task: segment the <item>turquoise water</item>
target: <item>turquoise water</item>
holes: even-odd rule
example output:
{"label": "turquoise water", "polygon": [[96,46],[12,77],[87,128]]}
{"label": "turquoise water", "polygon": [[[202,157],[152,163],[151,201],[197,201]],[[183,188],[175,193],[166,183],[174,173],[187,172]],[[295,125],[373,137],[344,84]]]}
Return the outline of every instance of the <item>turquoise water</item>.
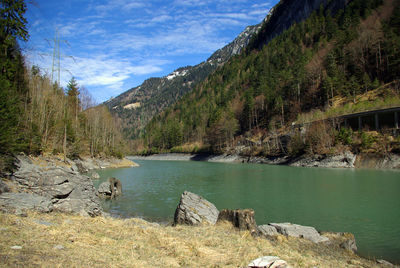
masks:
{"label": "turquoise water", "polygon": [[272,222],[290,222],[304,225],[313,226],[322,231],[350,232],[355,235],[360,255],[373,258],[381,258],[400,264],[400,171],[303,168],[250,164],[233,164],[184,161],[157,161],[141,160],[139,168],[97,170],[102,179],[95,181],[96,187],[103,181],[112,176],[121,180],[123,187],[123,195],[116,200],[103,202],[105,210],[115,215],[126,217],[142,217],[149,220],[165,222],[171,222],[182,192],[186,190],[200,195],[216,205],[218,209],[254,208],[257,225]]}

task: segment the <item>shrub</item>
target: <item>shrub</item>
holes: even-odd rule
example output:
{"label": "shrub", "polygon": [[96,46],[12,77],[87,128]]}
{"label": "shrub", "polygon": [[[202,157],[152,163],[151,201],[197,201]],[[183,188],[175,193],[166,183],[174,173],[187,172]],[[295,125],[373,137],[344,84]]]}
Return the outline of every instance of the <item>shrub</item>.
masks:
{"label": "shrub", "polygon": [[351,145],[353,142],[353,133],[352,129],[348,128],[341,128],[336,134],[336,142],[340,142],[344,145]]}
{"label": "shrub", "polygon": [[367,149],[371,148],[373,144],[376,140],[376,137],[366,132],[362,132],[361,135],[361,146],[363,149]]}
{"label": "shrub", "polygon": [[298,130],[295,134],[295,135],[292,136],[288,145],[288,152],[290,156],[297,156],[305,153],[306,146],[304,142],[300,132]]}
{"label": "shrub", "polygon": [[311,154],[329,154],[334,143],[335,139],[334,131],[323,121],[318,121],[320,122],[315,122],[309,125],[306,134],[305,142],[306,148],[306,153]]}

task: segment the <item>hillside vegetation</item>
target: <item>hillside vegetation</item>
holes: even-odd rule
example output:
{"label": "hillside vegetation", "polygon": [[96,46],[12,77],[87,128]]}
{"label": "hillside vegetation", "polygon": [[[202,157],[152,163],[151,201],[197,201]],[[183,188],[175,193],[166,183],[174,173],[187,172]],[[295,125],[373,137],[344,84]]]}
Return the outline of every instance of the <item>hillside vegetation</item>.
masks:
{"label": "hillside vegetation", "polygon": [[[333,105],[335,98],[343,98],[350,102],[355,102],[356,97],[400,78],[400,0],[354,0],[349,3],[344,10],[340,10],[333,16],[330,11],[322,6],[305,21],[295,24],[265,45],[260,48],[255,44],[264,42],[260,36],[255,36],[251,42],[253,49],[248,49],[219,68],[192,92],[188,94],[174,106],[152,120],[146,127],[146,134],[142,142],[152,151],[169,150],[185,144],[197,144],[209,151],[220,152],[241,140],[260,132],[270,133],[289,125],[296,120],[299,114],[309,112],[316,109],[324,110]],[[392,89],[394,102],[398,102],[398,83],[394,83]]]}
{"label": "hillside vegetation", "polygon": [[72,78],[65,89],[52,82],[48,76],[42,75],[40,69],[34,65],[30,70],[26,65],[18,41],[23,42],[28,40],[29,36],[26,26],[27,22],[24,16],[26,9],[26,3],[20,1],[6,1],[1,3],[0,32],[0,171],[6,166],[8,157],[14,153],[25,152],[30,154],[49,153],[62,153],[66,156],[73,157],[83,154],[94,156],[99,154],[121,156],[123,145],[123,141],[118,121],[113,118],[105,106],[95,106],[90,94]]}

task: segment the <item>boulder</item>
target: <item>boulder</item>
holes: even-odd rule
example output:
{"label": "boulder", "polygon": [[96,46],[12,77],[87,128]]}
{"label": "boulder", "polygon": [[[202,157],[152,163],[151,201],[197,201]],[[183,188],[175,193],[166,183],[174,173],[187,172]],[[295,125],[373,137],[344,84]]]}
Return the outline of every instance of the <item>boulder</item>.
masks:
{"label": "boulder", "polygon": [[115,178],[109,178],[108,181],[106,181],[100,184],[98,190],[98,194],[100,197],[113,199],[114,198],[118,196],[122,195],[122,186],[121,181]]}
{"label": "boulder", "polygon": [[100,175],[96,172],[92,172],[91,174],[91,178],[96,180],[99,179],[100,179]]}
{"label": "boulder", "polygon": [[328,238],[320,235],[317,230],[313,227],[299,225],[295,224],[287,223],[272,223],[268,224],[276,228],[278,232],[279,233],[287,236],[304,238],[309,240],[315,243],[328,242],[329,240]]}
{"label": "boulder", "polygon": [[219,212],[215,205],[206,200],[200,196],[190,192],[185,191],[181,196],[181,198],[174,215],[174,225],[179,224],[197,225],[200,224],[209,224],[214,225],[217,220]]}
{"label": "boulder", "polygon": [[347,237],[346,238],[346,240],[340,244],[340,247],[349,251],[356,253],[358,249],[357,248],[356,241],[354,237],[354,235],[347,234],[343,236]]}
{"label": "boulder", "polygon": [[111,190],[111,186],[109,182],[110,181],[105,181],[100,184],[98,188],[98,192],[99,196],[104,197],[102,196],[106,197],[104,196],[110,196],[110,198],[112,193]]}
{"label": "boulder", "polygon": [[232,223],[235,227],[239,228],[239,230],[249,230],[252,234],[256,234],[259,232],[258,231],[254,216],[254,210],[250,209],[236,210],[227,210],[225,209],[220,212],[218,217],[218,221],[227,221]]}
{"label": "boulder", "polygon": [[0,194],[7,192],[11,191],[10,190],[7,184],[1,179],[0,180]]}
{"label": "boulder", "polygon": [[262,226],[258,226],[258,231],[259,231],[261,235],[263,235],[267,237],[275,236],[279,234],[277,230],[274,226],[268,225],[260,225]]}
{"label": "boulder", "polygon": [[10,213],[15,213],[28,210],[37,210],[41,212],[45,212],[45,213],[53,211],[53,204],[49,198],[41,196],[35,194],[23,193],[4,193],[0,195],[0,209],[5,212]]}
{"label": "boulder", "polygon": [[94,216],[101,215],[102,211],[99,199],[96,195],[96,191],[92,180],[88,177],[73,171],[68,167],[50,166],[43,167],[33,164],[31,160],[25,156],[18,156],[18,162],[16,163],[18,170],[14,172],[12,179],[18,190],[18,191],[30,193],[50,199],[53,204],[53,209],[58,211],[76,214]]}
{"label": "boulder", "polygon": [[393,264],[387,261],[382,259],[378,259],[376,262],[381,265],[383,266],[390,267],[395,267]]}
{"label": "boulder", "polygon": [[286,261],[280,259],[279,257],[275,256],[265,256],[254,260],[250,263],[248,265],[249,268],[257,268],[261,267],[274,268],[284,268],[288,267]]}

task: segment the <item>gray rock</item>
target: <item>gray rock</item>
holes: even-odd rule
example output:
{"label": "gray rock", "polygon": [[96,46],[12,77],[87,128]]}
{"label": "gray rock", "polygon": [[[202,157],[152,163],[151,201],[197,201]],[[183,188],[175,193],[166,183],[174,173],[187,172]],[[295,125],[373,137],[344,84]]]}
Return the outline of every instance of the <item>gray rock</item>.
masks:
{"label": "gray rock", "polygon": [[274,226],[268,225],[260,225],[259,227],[258,225],[258,229],[261,234],[267,237],[270,236],[275,236],[279,234],[277,230]]}
{"label": "gray rock", "polygon": [[182,195],[174,216],[174,224],[184,224],[193,225],[204,224],[204,223],[213,225],[217,222],[219,212],[215,205],[206,200],[200,196],[190,192],[185,191]]}
{"label": "gray rock", "polygon": [[106,181],[100,184],[98,190],[98,195],[101,197],[106,198],[110,198],[112,199],[122,194],[122,186],[121,181],[115,178],[109,178],[108,181]]}
{"label": "gray rock", "polygon": [[69,167],[62,167],[52,166],[42,167],[34,165],[29,158],[22,156],[18,156],[18,161],[16,164],[19,168],[13,175],[14,181],[19,191],[27,192],[50,199],[53,204],[52,209],[75,214],[95,216],[102,214],[102,209],[99,198],[97,197],[95,188],[92,180],[88,177],[75,172],[71,171]]}
{"label": "gray rock", "polygon": [[387,261],[382,259],[378,259],[376,262],[379,264],[389,267],[395,267],[393,264]]}
{"label": "gray rock", "polygon": [[0,180],[0,194],[2,193],[9,192],[10,190],[7,184],[1,179]]}
{"label": "gray rock", "polygon": [[99,179],[100,179],[100,175],[96,172],[92,172],[91,174],[91,178],[96,180]]}
{"label": "gray rock", "polygon": [[27,217],[28,215],[26,211],[24,210],[20,210],[22,209],[18,208],[14,210],[16,211],[13,213],[17,216],[23,217]]}
{"label": "gray rock", "polygon": [[52,248],[58,250],[63,250],[64,248],[65,247],[61,245],[57,245]]}
{"label": "gray rock", "polygon": [[286,261],[280,259],[279,257],[275,256],[265,256],[254,260],[250,263],[248,265],[249,268],[261,267],[276,268],[284,268],[288,267]]}
{"label": "gray rock", "polygon": [[350,239],[348,239],[344,242],[340,244],[340,247],[347,250],[354,252],[354,253],[357,252],[358,249],[357,248],[356,242],[354,238]]}
{"label": "gray rock", "polygon": [[304,156],[297,159],[290,163],[291,166],[313,167],[336,168],[354,168],[356,160],[356,155],[350,152],[346,152],[337,155],[327,156],[321,156],[317,155],[313,156]]}
{"label": "gray rock", "polygon": [[106,181],[102,183],[101,183],[98,188],[98,193],[101,195],[108,196],[106,195],[111,196],[111,186],[109,182],[110,181]]}
{"label": "gray rock", "polygon": [[268,224],[276,228],[278,232],[279,233],[287,236],[304,238],[309,240],[315,243],[328,242],[329,240],[328,238],[320,235],[317,230],[313,227],[299,225],[295,224],[287,223],[272,223]]}
{"label": "gray rock", "polygon": [[32,210],[37,210],[41,212],[51,212],[53,209],[53,205],[50,199],[46,197],[40,196],[35,194],[23,193],[4,193],[0,195],[0,208],[4,211],[10,213],[15,213],[19,211]]}
{"label": "gray rock", "polygon": [[40,220],[34,220],[34,222],[40,225],[48,226],[52,226],[55,224],[46,221]]}

